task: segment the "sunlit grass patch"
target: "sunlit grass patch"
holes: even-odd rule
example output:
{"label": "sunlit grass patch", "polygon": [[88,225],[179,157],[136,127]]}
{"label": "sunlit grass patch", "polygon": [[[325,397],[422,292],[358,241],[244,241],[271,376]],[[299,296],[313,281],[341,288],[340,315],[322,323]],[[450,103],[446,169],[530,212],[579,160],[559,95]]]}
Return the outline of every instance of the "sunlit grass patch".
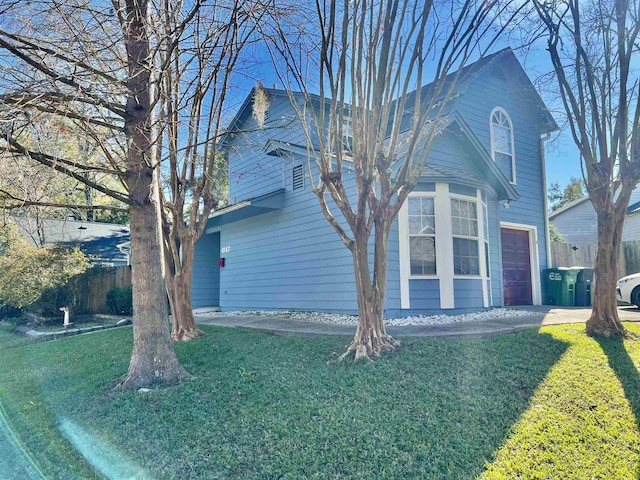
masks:
{"label": "sunlit grass patch", "polygon": [[[482,478],[487,479],[542,478],[583,479],[587,478],[618,479],[639,479],[640,451],[640,424],[638,367],[640,363],[640,342],[632,340],[595,340],[585,335],[580,324],[544,328],[540,331],[550,333],[557,339],[568,343],[569,347],[531,397],[530,406],[515,425]],[[628,323],[627,328],[637,332],[637,325]]]}

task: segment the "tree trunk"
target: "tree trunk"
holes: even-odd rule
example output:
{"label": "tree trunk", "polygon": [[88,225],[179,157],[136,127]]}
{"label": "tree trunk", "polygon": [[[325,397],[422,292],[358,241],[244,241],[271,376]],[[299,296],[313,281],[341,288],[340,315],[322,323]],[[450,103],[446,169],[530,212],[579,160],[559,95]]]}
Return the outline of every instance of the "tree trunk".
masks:
{"label": "tree trunk", "polygon": [[625,330],[618,316],[616,293],[616,282],[619,274],[618,269],[618,260],[620,256],[622,243],[622,233],[624,222],[624,215],[618,215],[611,213],[614,209],[597,208],[598,234],[598,243],[595,267],[595,283],[592,295],[593,306],[591,315],[586,324],[586,331],[588,335],[595,336],[609,337],[624,334]]}
{"label": "tree trunk", "polygon": [[149,41],[146,26],[148,3],[144,0],[127,0],[127,28],[125,33],[129,68],[128,88],[130,93],[127,98],[125,128],[128,144],[126,161],[127,167],[127,185],[131,203],[130,210],[133,300],[133,350],[127,376],[120,388],[136,388],[149,385],[155,382],[174,382],[189,377],[188,373],[178,362],[170,335],[166,304],[166,297],[161,268],[161,249],[158,215],[158,196],[154,173],[152,149],[150,68]]}
{"label": "tree trunk", "polygon": [[386,290],[386,266],[388,251],[388,239],[389,229],[384,224],[378,223],[375,228],[374,276],[372,281],[370,274],[368,251],[368,236],[365,232],[359,231],[355,233],[352,251],[358,301],[358,308],[359,320],[354,339],[347,347],[346,351],[340,358],[341,360],[354,351],[354,361],[365,359],[372,361],[384,351],[391,351],[400,347],[400,343],[387,334],[383,319]]}
{"label": "tree trunk", "polygon": [[172,321],[172,338],[176,341],[187,341],[202,335],[203,331],[197,328],[193,314],[192,305],[192,297],[193,265],[195,250],[195,238],[190,231],[173,232],[165,216],[163,222],[165,274]]}
{"label": "tree trunk", "polygon": [[137,388],[157,382],[171,383],[190,377],[178,361],[170,335],[165,290],[162,279],[159,237],[157,227],[155,211],[156,206],[150,201],[149,194],[151,185],[141,181],[137,192],[147,199],[144,205],[130,206],[131,232],[133,301],[133,330],[134,344],[128,374],[121,388]]}
{"label": "tree trunk", "polygon": [[172,259],[172,268],[167,270],[167,284],[169,295],[172,318],[172,338],[176,341],[187,341],[197,337],[203,335],[203,331],[197,328],[193,314],[192,303],[193,259],[195,246],[190,242],[183,242],[181,250],[182,256],[179,263]]}

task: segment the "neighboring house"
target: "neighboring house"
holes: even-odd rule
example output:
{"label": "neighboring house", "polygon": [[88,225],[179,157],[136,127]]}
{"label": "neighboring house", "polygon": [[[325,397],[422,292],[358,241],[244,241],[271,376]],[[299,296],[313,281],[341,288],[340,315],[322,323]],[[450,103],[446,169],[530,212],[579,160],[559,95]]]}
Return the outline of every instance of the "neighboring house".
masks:
{"label": "neighboring house", "polygon": [[16,223],[20,231],[29,241],[33,245],[58,245],[72,247],[78,247],[89,259],[93,266],[102,266],[109,267],[130,265],[129,244],[130,238],[129,227],[124,225],[72,220],[48,219],[42,219],[38,221],[32,217],[23,217],[15,216],[10,219]]}
{"label": "neighboring house", "polygon": [[[481,310],[495,306],[541,304],[541,270],[548,266],[548,239],[546,219],[546,191],[542,149],[544,135],[558,128],[511,50],[507,48],[468,67],[447,114],[448,122],[434,144],[421,180],[401,210],[390,234],[385,315],[407,315],[417,313],[456,313]],[[246,309],[286,309],[357,313],[357,302],[351,254],[324,217],[309,184],[309,175],[317,176],[317,170],[307,162],[306,138],[285,91],[267,90],[270,103],[267,123],[260,129],[252,115],[252,95],[247,98],[231,124],[223,146],[229,151],[230,206],[210,215],[205,233],[197,244],[194,270],[193,307],[218,306],[223,310]]]}
{"label": "neighboring house", "polygon": [[[597,245],[597,216],[588,196],[583,196],[550,213],[549,221],[563,237],[566,242],[575,245]],[[632,193],[626,216],[622,237],[622,241],[640,240],[640,188],[636,188]]]}

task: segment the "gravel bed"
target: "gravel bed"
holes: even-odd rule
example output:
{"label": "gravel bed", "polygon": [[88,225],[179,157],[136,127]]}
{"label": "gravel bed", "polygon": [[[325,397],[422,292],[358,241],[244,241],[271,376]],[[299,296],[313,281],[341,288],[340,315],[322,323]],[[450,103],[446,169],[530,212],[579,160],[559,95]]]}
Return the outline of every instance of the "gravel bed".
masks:
{"label": "gravel bed", "polygon": [[[385,325],[390,326],[431,325],[437,325],[464,322],[488,320],[509,317],[519,317],[536,314],[526,310],[503,308],[496,308],[487,311],[457,315],[448,315],[414,316],[385,319]],[[341,314],[314,312],[288,311],[244,311],[214,312],[205,310],[193,313],[197,315],[216,316],[257,316],[274,317],[302,321],[347,325],[357,325],[357,316]]]}

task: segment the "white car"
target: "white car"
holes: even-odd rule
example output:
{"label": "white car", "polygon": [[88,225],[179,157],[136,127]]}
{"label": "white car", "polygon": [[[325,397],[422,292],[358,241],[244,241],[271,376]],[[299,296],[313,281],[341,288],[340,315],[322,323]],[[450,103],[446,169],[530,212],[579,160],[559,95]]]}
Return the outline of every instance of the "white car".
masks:
{"label": "white car", "polygon": [[635,273],[622,278],[617,281],[617,300],[636,305],[640,309],[640,273]]}

